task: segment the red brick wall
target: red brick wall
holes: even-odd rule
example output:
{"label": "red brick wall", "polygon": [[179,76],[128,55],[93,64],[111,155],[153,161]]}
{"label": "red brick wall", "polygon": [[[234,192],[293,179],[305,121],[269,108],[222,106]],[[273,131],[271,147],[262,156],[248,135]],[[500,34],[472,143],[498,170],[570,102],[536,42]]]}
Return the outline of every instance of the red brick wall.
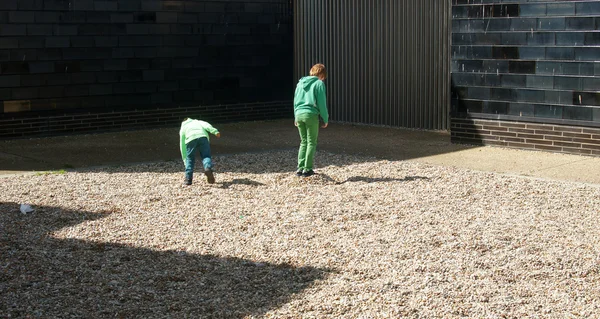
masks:
{"label": "red brick wall", "polygon": [[451,139],[453,143],[485,145],[491,145],[523,149],[550,151],[568,153],[600,156],[600,128],[594,128],[549,124],[545,124],[509,121],[476,119],[467,119],[451,118]]}

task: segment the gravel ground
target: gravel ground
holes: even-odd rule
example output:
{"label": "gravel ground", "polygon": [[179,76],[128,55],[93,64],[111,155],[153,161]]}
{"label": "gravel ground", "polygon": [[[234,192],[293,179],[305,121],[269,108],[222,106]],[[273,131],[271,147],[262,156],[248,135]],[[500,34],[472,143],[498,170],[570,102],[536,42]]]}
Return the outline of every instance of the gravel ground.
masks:
{"label": "gravel ground", "polygon": [[[317,175],[305,179],[294,176],[295,151],[216,157],[217,183],[209,186],[198,173],[192,186],[184,187],[182,162],[172,162],[105,168],[76,172],[15,176],[0,180],[0,317],[87,318],[105,317],[138,318],[266,317],[275,318],[600,318],[600,190],[594,186],[541,180],[400,161],[394,162],[320,152],[317,156]],[[36,211],[25,215],[19,212],[19,203],[31,204]]]}

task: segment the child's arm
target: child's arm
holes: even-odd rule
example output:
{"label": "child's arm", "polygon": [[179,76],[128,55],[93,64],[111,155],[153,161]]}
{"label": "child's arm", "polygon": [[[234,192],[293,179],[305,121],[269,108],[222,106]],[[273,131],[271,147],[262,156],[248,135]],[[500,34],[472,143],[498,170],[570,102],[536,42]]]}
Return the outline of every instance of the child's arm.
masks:
{"label": "child's arm", "polygon": [[202,122],[203,126],[206,131],[218,137],[220,137],[220,132],[209,123],[207,122]]}
{"label": "child's arm", "polygon": [[322,117],[324,124],[328,124],[329,117],[327,108],[326,95],[326,89],[324,84],[320,81],[318,81],[316,89],[317,107],[319,110],[320,116]]}
{"label": "child's arm", "polygon": [[187,147],[185,141],[186,138],[184,132],[182,131],[180,131],[180,150],[182,158],[185,164],[185,160],[187,156]]}

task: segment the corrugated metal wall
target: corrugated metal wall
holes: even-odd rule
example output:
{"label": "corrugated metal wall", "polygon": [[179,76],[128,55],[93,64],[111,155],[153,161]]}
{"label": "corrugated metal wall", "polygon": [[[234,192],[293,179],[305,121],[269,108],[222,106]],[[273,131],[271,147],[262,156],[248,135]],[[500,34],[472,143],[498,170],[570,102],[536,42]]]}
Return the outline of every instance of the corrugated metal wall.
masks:
{"label": "corrugated metal wall", "polygon": [[333,121],[337,121],[439,130],[447,130],[449,125],[450,85],[450,31],[449,26],[451,5],[449,0],[294,0],[295,74],[296,79],[308,74],[310,67],[316,63],[325,63],[330,77],[326,80],[330,113]]}

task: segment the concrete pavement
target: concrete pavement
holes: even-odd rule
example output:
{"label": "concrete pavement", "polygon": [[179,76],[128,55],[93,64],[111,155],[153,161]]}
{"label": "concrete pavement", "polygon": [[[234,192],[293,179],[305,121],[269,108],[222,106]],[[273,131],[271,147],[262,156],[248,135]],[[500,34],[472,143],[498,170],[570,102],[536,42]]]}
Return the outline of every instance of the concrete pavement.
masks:
{"label": "concrete pavement", "polygon": [[[388,160],[407,160],[436,165],[449,166],[549,179],[580,182],[600,185],[600,158],[575,155],[501,148],[450,144],[449,132],[424,131],[335,123],[331,123],[327,129],[320,129],[318,150],[359,155],[369,155]],[[0,177],[9,177],[14,174],[34,172],[147,162],[156,162],[180,159],[178,144],[178,127],[147,130],[0,141]],[[222,132],[222,138],[211,138],[213,153],[221,155],[248,152],[260,152],[296,148],[298,144],[297,130],[290,119],[277,121],[251,122],[215,125]]]}

